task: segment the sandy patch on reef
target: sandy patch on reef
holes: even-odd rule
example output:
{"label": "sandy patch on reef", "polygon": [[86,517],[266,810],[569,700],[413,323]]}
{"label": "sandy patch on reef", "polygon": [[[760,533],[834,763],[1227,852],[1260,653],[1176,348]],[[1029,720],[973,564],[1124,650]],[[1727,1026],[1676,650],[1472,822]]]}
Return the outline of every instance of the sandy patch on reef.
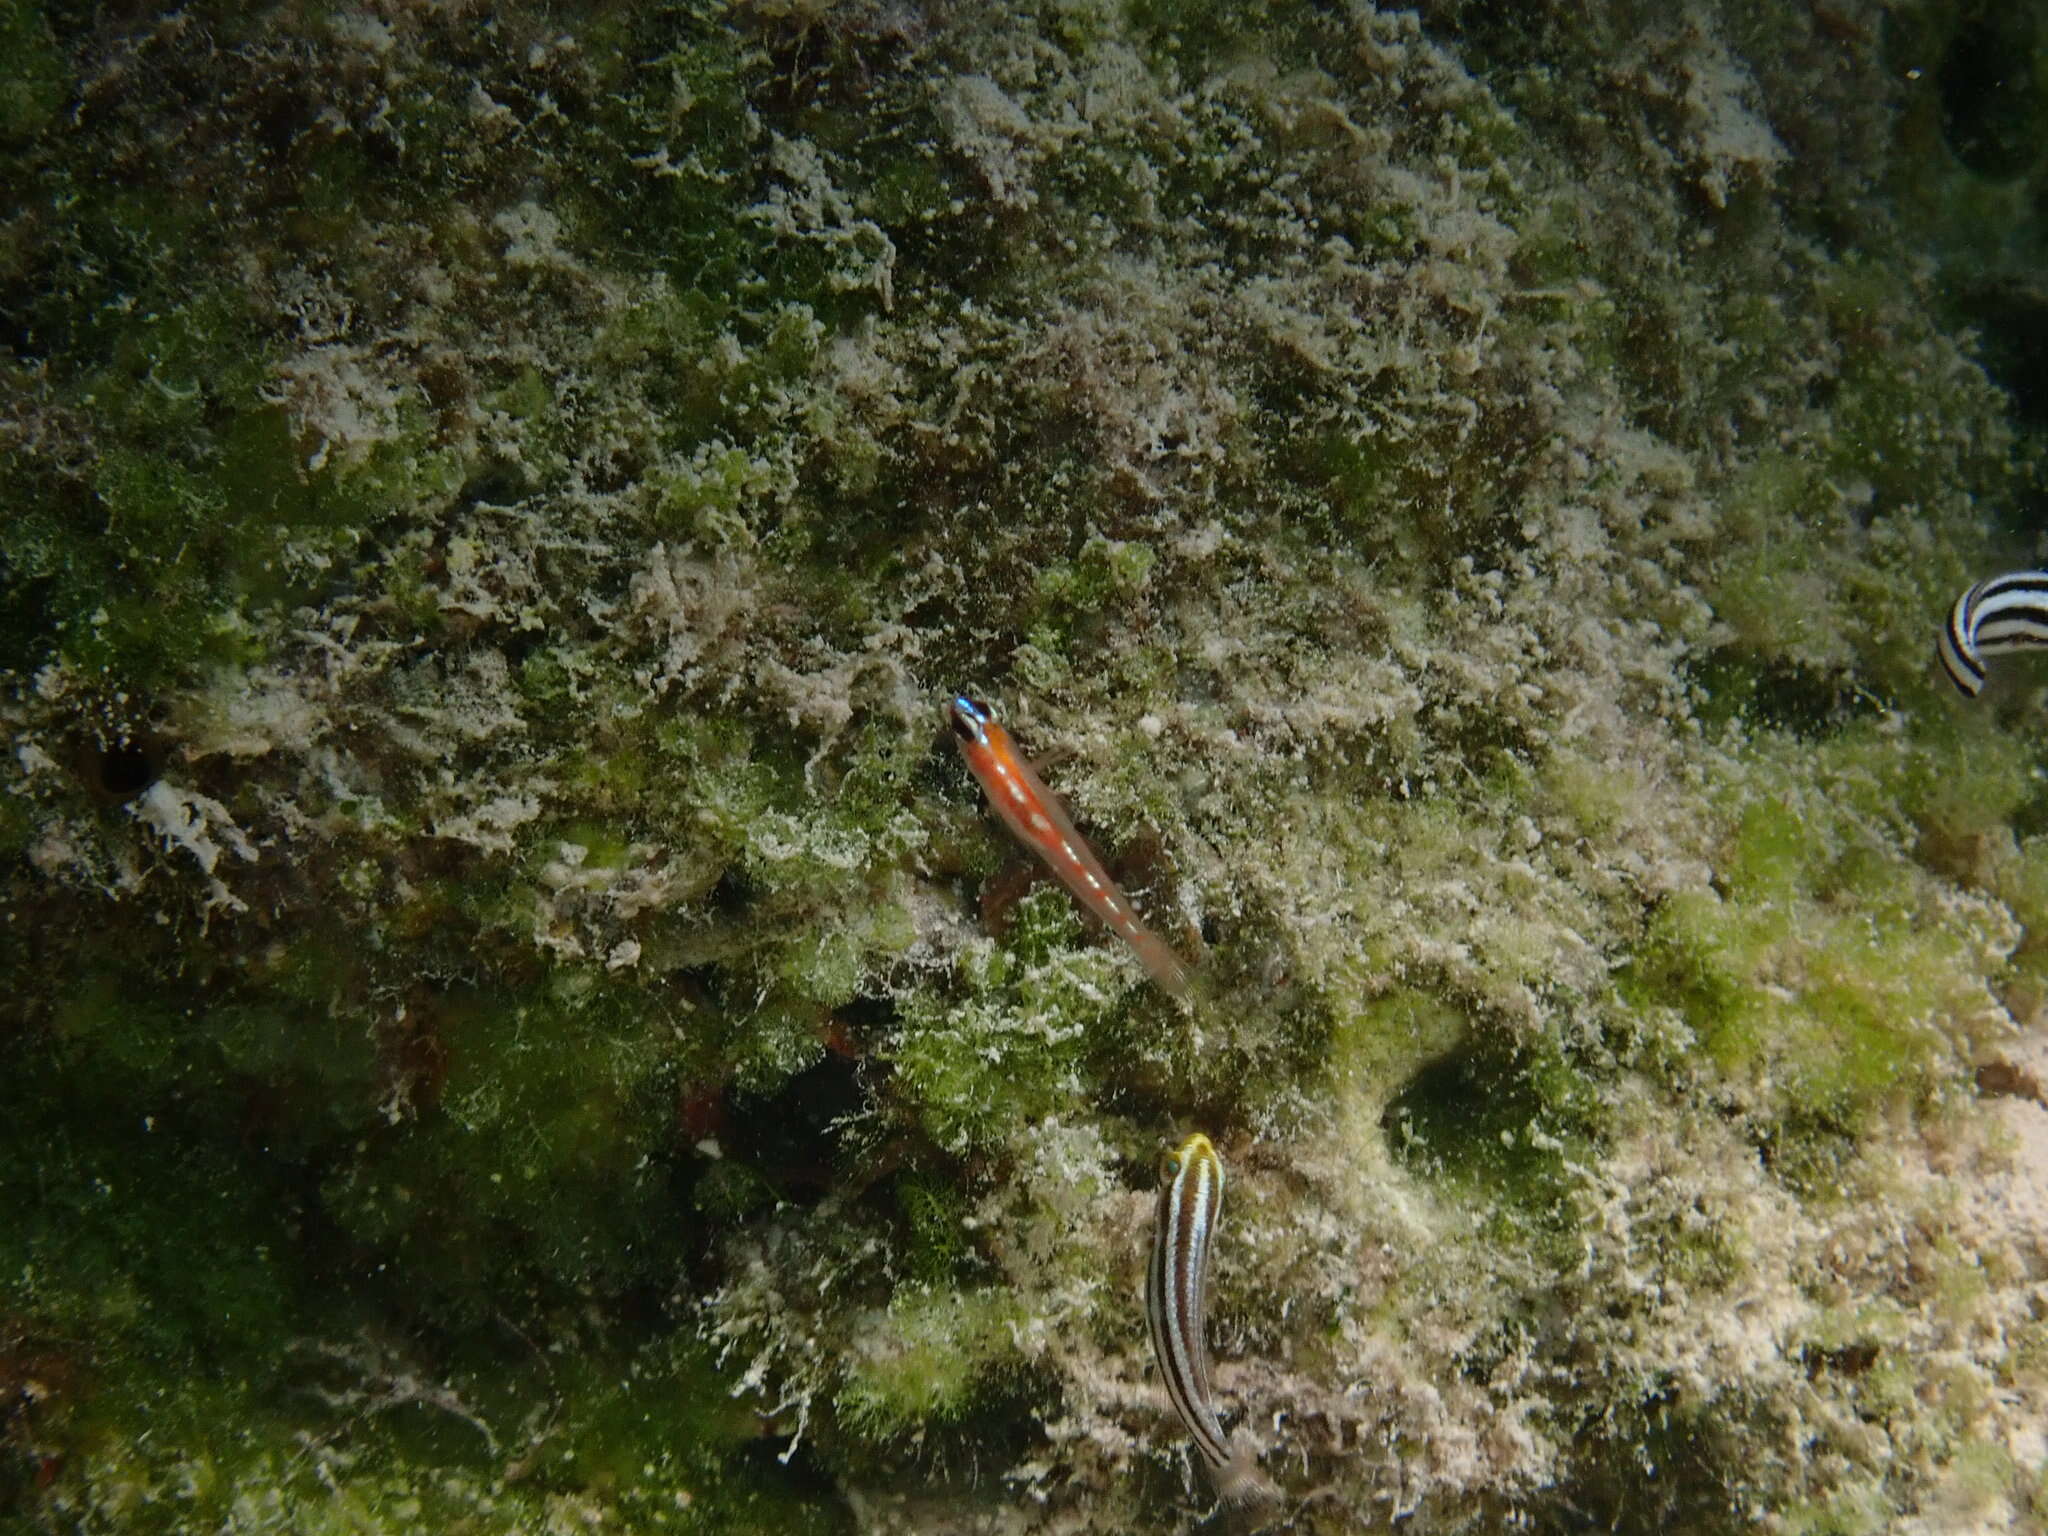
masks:
{"label": "sandy patch on reef", "polygon": [[2048,1258],[2048,1018],[2036,1013],[2023,1034],[1979,1068],[1978,1084],[1988,1097],[1986,1108],[1993,1120],[2010,1137],[2010,1166],[2001,1173],[1987,1174],[1980,1199],[2000,1220],[2000,1227],[2016,1241],[2031,1239],[2038,1253]]}
{"label": "sandy patch on reef", "polygon": [[2003,1097],[1988,1107],[1995,1120],[2011,1134],[2011,1168],[2002,1178],[1994,1176],[1987,1180],[1985,1199],[2003,1210],[2007,1230],[2016,1238],[2031,1236],[2037,1245],[2048,1249],[2048,1106],[2037,1100]]}

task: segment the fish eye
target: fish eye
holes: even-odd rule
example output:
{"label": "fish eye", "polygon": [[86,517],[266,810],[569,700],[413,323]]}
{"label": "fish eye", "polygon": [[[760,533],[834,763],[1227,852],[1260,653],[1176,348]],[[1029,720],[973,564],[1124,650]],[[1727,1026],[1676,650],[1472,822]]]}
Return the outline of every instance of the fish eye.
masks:
{"label": "fish eye", "polygon": [[963,694],[954,697],[949,706],[949,718],[955,733],[962,741],[973,742],[982,739],[982,727],[990,717],[988,706],[979,699]]}

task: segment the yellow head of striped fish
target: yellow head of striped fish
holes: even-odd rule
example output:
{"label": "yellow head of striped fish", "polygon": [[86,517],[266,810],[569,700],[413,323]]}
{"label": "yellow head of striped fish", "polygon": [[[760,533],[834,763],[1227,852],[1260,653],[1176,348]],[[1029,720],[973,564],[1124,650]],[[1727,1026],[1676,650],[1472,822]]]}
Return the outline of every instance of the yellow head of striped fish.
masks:
{"label": "yellow head of striped fish", "polygon": [[1182,1170],[1204,1162],[1214,1165],[1218,1183],[1221,1183],[1221,1160],[1213,1144],[1205,1134],[1197,1132],[1189,1135],[1176,1147],[1164,1153],[1161,1162],[1161,1176],[1169,1180],[1178,1176]]}

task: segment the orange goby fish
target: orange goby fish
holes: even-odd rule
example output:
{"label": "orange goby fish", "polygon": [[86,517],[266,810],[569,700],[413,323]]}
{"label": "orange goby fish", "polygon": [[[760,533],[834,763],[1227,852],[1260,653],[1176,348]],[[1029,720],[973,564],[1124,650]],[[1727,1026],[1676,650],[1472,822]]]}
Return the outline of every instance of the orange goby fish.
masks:
{"label": "orange goby fish", "polygon": [[953,698],[948,707],[950,722],[969,767],[1005,826],[1053,870],[1082,904],[1127,941],[1153,980],[1172,996],[1184,997],[1188,988],[1188,968],[1178,955],[1137,917],[1129,902],[1077,831],[1061,805],[1019,753],[1012,737],[982,702],[962,694]]}

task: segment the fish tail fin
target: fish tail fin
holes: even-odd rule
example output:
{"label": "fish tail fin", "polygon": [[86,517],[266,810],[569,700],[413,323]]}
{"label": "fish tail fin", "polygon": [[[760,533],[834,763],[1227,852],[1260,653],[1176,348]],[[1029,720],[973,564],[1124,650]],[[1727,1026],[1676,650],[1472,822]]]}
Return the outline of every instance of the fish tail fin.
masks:
{"label": "fish tail fin", "polygon": [[1213,1473],[1213,1482],[1218,1498],[1226,1506],[1235,1510],[1262,1512],[1276,1509],[1285,1501],[1281,1489],[1259,1469],[1255,1447],[1241,1434],[1233,1438],[1229,1460]]}
{"label": "fish tail fin", "polygon": [[1144,968],[1157,985],[1176,999],[1188,996],[1190,973],[1187,963],[1156,934],[1147,929],[1142,929],[1129,940]]}

